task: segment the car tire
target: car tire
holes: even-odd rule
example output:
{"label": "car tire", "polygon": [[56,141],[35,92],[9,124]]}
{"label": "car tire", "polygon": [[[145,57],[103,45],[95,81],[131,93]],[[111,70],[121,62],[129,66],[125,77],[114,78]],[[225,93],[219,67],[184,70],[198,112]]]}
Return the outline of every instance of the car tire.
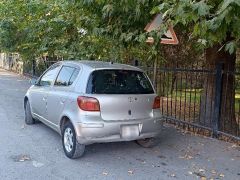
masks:
{"label": "car tire", "polygon": [[142,139],[136,140],[136,143],[141,146],[145,148],[150,148],[156,146],[158,144],[156,139],[154,138],[145,138],[147,139]]}
{"label": "car tire", "polygon": [[32,116],[31,109],[29,101],[27,101],[25,107],[25,122],[26,124],[31,125],[35,123],[35,121]]}
{"label": "car tire", "polygon": [[85,145],[81,144],[79,144],[76,138],[76,134],[73,126],[71,122],[68,122],[64,125],[62,135],[62,143],[65,155],[69,158],[72,159],[76,159],[80,157],[84,154],[85,149]]}

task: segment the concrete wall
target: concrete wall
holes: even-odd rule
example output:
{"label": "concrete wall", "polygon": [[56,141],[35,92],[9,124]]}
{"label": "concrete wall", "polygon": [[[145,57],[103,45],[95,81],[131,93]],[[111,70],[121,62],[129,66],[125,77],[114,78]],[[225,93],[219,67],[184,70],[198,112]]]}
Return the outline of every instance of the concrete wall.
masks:
{"label": "concrete wall", "polygon": [[23,63],[19,54],[15,53],[0,53],[0,68],[5,68],[3,69],[10,70],[16,72],[20,74],[23,74]]}
{"label": "concrete wall", "polygon": [[9,69],[9,65],[10,67],[9,63],[10,63],[7,57],[7,54],[3,53],[1,53],[0,56],[0,67],[5,69]]}

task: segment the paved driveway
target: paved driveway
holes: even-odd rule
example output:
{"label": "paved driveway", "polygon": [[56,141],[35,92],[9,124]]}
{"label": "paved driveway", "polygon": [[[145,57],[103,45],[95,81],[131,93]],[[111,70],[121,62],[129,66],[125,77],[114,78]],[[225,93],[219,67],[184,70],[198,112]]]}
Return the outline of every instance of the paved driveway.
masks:
{"label": "paved driveway", "polygon": [[132,142],[97,144],[87,146],[85,156],[77,160],[71,160],[65,157],[61,145],[60,136],[56,133],[41,123],[30,126],[24,125],[23,98],[25,93],[29,85],[28,80],[15,74],[0,69],[0,179],[4,180],[21,179],[33,180],[44,179],[70,179],[154,179],[211,179],[227,179],[240,180],[240,147],[235,145],[214,139],[194,136],[179,132],[170,127],[165,127],[159,139],[160,142],[158,146],[151,149],[145,149]]}

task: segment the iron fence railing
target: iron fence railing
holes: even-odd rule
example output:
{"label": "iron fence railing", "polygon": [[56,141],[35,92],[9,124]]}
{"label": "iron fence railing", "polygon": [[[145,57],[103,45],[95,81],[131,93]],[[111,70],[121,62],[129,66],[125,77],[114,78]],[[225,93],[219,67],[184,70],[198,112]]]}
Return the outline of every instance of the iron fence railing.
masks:
{"label": "iron fence railing", "polygon": [[[182,125],[191,126],[207,130],[211,132],[213,136],[217,136],[221,134],[228,135],[236,139],[240,140],[240,74],[234,71],[223,70],[223,64],[218,64],[215,69],[212,70],[204,68],[172,68],[166,67],[158,68],[155,83],[156,81],[155,87],[161,99],[161,111],[167,121]],[[141,67],[144,69],[151,79],[154,77],[152,68]]]}

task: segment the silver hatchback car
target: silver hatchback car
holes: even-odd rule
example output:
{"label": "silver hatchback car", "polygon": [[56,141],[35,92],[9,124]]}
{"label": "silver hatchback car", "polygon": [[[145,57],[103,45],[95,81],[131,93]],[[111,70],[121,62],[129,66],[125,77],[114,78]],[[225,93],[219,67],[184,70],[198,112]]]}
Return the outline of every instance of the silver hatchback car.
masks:
{"label": "silver hatchback car", "polygon": [[154,143],[154,138],[160,133],[162,125],[162,120],[160,110],[160,99],[157,95],[149,79],[141,69],[127,65],[113,63],[94,61],[64,61],[54,64],[43,73],[29,89],[26,94],[24,99],[25,119],[26,124],[34,124],[37,119],[55,130],[62,135],[62,142],[64,151],[67,157],[74,159],[83,155],[86,145],[94,143],[125,141],[137,140],[137,143],[145,147],[151,147]]}

